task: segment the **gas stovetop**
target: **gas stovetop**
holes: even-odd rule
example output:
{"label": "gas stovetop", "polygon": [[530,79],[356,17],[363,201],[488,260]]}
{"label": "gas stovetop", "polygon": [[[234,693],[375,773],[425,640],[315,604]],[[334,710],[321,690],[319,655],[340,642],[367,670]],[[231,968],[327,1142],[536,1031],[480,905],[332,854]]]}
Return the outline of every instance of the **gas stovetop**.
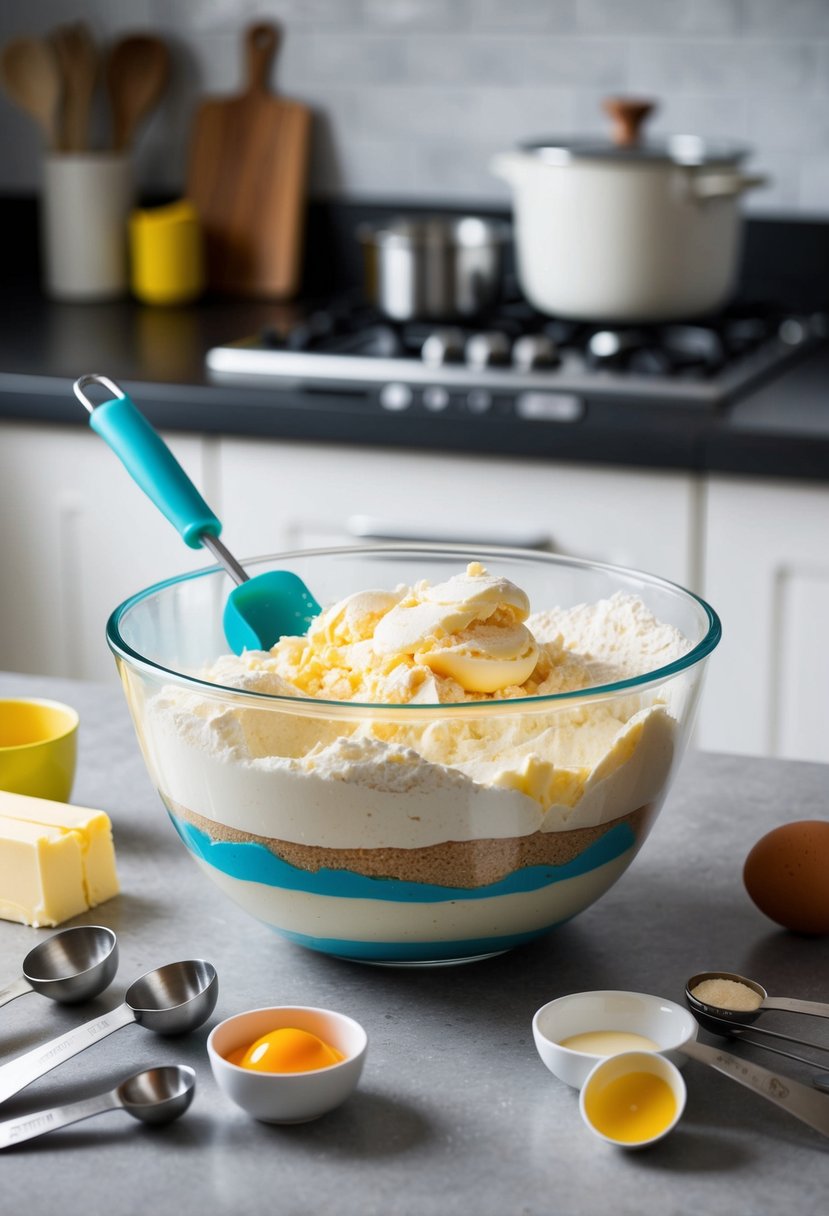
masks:
{"label": "gas stovetop", "polygon": [[357,394],[381,411],[477,416],[508,415],[519,420],[567,422],[581,419],[589,402],[717,409],[826,338],[827,318],[822,315],[805,316],[764,305],[736,305],[717,315],[682,323],[614,326],[544,318],[522,301],[504,304],[474,324],[393,323],[366,305],[345,301],[311,311],[293,323],[211,349],[206,357],[209,376],[218,382]]}

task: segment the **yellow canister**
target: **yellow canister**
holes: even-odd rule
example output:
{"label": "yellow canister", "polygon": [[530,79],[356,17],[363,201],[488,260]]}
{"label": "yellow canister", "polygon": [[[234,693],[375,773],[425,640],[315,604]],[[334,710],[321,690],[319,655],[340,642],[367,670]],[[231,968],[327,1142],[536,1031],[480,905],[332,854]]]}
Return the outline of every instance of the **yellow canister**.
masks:
{"label": "yellow canister", "polygon": [[191,202],[184,199],[162,207],[134,211],[130,219],[131,287],[136,298],[147,304],[160,305],[182,304],[197,299],[204,291],[205,279],[202,233],[199,217]]}

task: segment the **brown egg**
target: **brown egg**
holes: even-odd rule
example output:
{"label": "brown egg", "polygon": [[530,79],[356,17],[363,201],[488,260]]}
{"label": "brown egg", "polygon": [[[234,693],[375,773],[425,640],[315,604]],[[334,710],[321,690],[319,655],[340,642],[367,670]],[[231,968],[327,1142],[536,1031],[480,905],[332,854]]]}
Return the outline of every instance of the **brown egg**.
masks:
{"label": "brown egg", "polygon": [[784,825],[773,830],[759,840],[748,854],[743,873],[744,886],[757,907],[768,917],[784,927],[799,933],[816,935],[829,934],[829,821],[805,820]]}

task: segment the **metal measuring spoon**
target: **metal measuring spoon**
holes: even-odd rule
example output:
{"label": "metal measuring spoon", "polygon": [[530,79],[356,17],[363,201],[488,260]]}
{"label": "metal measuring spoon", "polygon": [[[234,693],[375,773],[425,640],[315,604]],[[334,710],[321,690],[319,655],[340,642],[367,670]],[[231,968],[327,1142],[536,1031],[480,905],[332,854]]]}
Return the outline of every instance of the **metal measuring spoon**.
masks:
{"label": "metal measuring spoon", "polygon": [[[788,1051],[765,1040],[770,1039],[807,1047],[818,1052],[829,1053],[829,1047],[815,1042],[750,1024],[746,1026],[740,1023],[692,1008],[692,1013],[699,1024],[710,1033],[724,1037],[730,1037],[781,1056],[814,1066],[820,1061]],[[761,1040],[755,1036],[762,1036]]]}
{"label": "metal measuring spoon", "polygon": [[[769,997],[765,989],[755,981],[734,973],[716,972],[704,972],[691,977],[686,986],[685,993],[687,1002],[692,1012],[727,1020],[739,1024],[749,1025],[763,1012],[769,1010],[779,1010],[829,1018],[829,1004],[782,997]],[[760,999],[760,1004],[753,1010],[735,1010],[709,1004],[694,996],[692,990],[705,980],[728,979],[752,990]]]}
{"label": "metal measuring spoon", "polygon": [[213,965],[202,960],[189,960],[170,964],[147,973],[128,987],[123,1003],[107,1013],[14,1059],[0,1068],[0,1102],[3,1102],[64,1061],[117,1030],[134,1022],[160,1034],[175,1035],[190,1031],[201,1025],[212,1014],[218,995],[218,979]]}
{"label": "metal measuring spoon", "polygon": [[25,994],[35,992],[61,1003],[77,1003],[97,996],[107,988],[114,978],[118,965],[118,951],[116,935],[109,929],[102,926],[78,926],[62,930],[33,948],[24,958],[22,968],[23,976],[0,991],[0,1007]]}
{"label": "metal measuring spoon", "polygon": [[191,1104],[195,1089],[195,1072],[191,1067],[179,1065],[159,1067],[142,1071],[126,1079],[113,1089],[86,1099],[23,1116],[0,1123],[0,1149],[4,1149],[98,1114],[122,1108],[135,1119],[148,1124],[159,1125],[169,1123],[181,1116]]}
{"label": "metal measuring spoon", "polygon": [[691,1040],[680,1045],[676,1050],[691,1058],[705,1064],[749,1089],[829,1138],[829,1093],[822,1092],[784,1075],[775,1073],[744,1058],[737,1057],[714,1047]]}

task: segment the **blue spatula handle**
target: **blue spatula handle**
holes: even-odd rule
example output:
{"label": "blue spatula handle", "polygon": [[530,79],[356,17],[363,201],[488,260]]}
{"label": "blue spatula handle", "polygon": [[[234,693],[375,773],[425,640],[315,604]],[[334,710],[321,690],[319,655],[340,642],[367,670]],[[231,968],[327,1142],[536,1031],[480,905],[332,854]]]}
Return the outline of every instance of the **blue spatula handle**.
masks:
{"label": "blue spatula handle", "polygon": [[102,437],[119,458],[136,483],[173,525],[190,548],[200,548],[204,534],[218,537],[222,529],[221,523],[206,503],[162,438],[135,406],[129,397],[125,395],[102,403],[91,410],[89,421],[93,430]]}

